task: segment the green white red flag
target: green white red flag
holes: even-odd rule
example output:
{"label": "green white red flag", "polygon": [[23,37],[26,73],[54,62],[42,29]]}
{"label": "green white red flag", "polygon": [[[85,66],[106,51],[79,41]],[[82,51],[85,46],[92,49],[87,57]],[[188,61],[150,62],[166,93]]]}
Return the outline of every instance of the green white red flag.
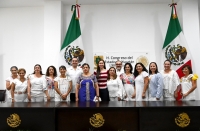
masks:
{"label": "green white red flag", "polygon": [[79,62],[79,66],[81,66],[84,62],[85,64],[86,59],[84,54],[83,43],[82,44],[81,30],[79,20],[80,17],[79,8],[80,7],[77,3],[76,5],[72,5],[71,9],[73,13],[68,29],[62,45],[61,47],[59,63],[60,65],[71,66],[71,62],[74,57],[78,58]]}
{"label": "green white red flag", "polygon": [[[169,60],[173,63],[172,64],[171,68],[176,71],[180,79],[183,75],[184,76],[182,72],[182,66],[184,66],[186,64],[191,66],[192,67],[191,57],[188,46],[180,25],[177,14],[176,9],[176,3],[174,3],[170,5],[172,7],[170,19],[166,35],[163,47],[164,60]],[[183,97],[179,94],[181,93],[181,88],[178,93],[178,97],[177,100],[179,100]]]}

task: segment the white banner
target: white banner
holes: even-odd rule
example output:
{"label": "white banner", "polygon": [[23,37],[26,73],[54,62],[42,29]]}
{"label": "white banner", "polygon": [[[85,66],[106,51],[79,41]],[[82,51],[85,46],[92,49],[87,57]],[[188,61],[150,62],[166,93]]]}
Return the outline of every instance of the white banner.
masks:
{"label": "white banner", "polygon": [[128,62],[129,63],[131,63],[134,69],[135,64],[139,62],[141,62],[145,65],[144,66],[148,67],[149,63],[149,59],[150,57],[148,52],[95,52],[94,55],[94,69],[96,69],[98,61],[101,59],[103,59],[104,60],[106,64],[106,68],[109,69],[111,67],[115,67],[115,62],[118,60],[122,62],[123,64],[123,65]]}

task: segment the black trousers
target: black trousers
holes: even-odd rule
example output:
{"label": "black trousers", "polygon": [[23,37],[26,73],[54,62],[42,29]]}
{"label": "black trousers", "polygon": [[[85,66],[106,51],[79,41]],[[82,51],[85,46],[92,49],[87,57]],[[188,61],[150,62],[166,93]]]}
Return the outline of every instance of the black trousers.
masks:
{"label": "black trousers", "polygon": [[104,89],[99,89],[99,94],[101,98],[102,101],[110,101],[108,89],[106,88]]}

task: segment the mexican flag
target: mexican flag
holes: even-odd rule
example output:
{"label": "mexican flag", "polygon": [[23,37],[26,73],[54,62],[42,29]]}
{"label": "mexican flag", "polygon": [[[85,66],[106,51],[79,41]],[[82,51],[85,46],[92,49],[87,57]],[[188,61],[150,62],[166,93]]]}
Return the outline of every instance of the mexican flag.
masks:
{"label": "mexican flag", "polygon": [[[169,60],[173,63],[172,64],[171,68],[176,71],[180,79],[183,75],[184,76],[182,72],[182,66],[186,64],[191,66],[192,68],[191,57],[188,46],[180,25],[177,14],[176,9],[176,3],[172,3],[174,4],[171,4],[172,9],[169,23],[167,32],[164,43],[163,48],[164,60]],[[179,89],[178,96],[177,100],[179,100],[183,97],[179,94],[181,93],[181,89]]]}
{"label": "mexican flag", "polygon": [[59,64],[61,65],[65,65],[67,67],[71,66],[71,62],[74,57],[78,58],[79,62],[79,66],[81,66],[86,61],[85,58],[83,46],[81,35],[81,32],[79,20],[80,17],[79,8],[80,7],[77,3],[76,5],[72,5],[71,9],[73,12],[73,13],[68,29],[62,45],[61,47],[60,56]]}

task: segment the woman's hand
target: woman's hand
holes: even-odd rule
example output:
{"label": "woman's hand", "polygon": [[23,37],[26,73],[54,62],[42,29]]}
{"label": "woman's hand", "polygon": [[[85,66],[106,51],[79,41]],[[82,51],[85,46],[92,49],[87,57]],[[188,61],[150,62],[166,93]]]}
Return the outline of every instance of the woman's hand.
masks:
{"label": "woman's hand", "polygon": [[142,99],[145,99],[146,97],[146,95],[144,91],[142,94]]}
{"label": "woman's hand", "polygon": [[188,93],[184,93],[186,94],[182,94],[182,95],[184,99],[187,95],[188,97]]}
{"label": "woman's hand", "polygon": [[31,101],[31,96],[29,92],[28,95],[28,100]]}
{"label": "woman's hand", "polygon": [[67,94],[62,94],[61,97],[63,100],[66,100],[67,96]]}
{"label": "woman's hand", "polygon": [[12,103],[16,102],[15,101],[12,97]]}
{"label": "woman's hand", "polygon": [[134,93],[131,98],[135,98],[136,94],[137,93]]}
{"label": "woman's hand", "polygon": [[50,102],[50,96],[48,94],[47,99],[47,101]]}
{"label": "woman's hand", "polygon": [[121,101],[121,99],[122,98],[118,97],[118,101]]}
{"label": "woman's hand", "polygon": [[77,103],[79,100],[77,96],[76,99]]}
{"label": "woman's hand", "polygon": [[99,97],[96,96],[96,97],[95,101],[99,101]]}

